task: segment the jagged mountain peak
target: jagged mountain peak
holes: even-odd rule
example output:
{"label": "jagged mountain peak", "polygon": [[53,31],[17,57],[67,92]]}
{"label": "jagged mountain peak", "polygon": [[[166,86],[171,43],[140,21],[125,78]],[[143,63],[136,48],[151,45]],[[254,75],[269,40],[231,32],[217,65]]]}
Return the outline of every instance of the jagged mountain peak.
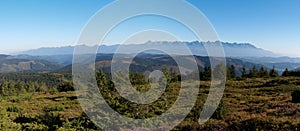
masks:
{"label": "jagged mountain peak", "polygon": [[[98,53],[102,53],[107,54],[115,53],[121,45],[123,50],[117,53],[130,54],[135,53],[142,50],[152,48],[161,49],[169,52],[173,54],[185,55],[182,49],[183,46],[187,46],[194,55],[207,56],[206,51],[204,47],[205,44],[213,44],[222,43],[225,53],[227,57],[270,57],[279,56],[279,55],[263,49],[255,47],[254,45],[247,43],[234,43],[215,41],[217,42],[204,42],[194,41],[190,42],[180,41],[149,41],[142,44],[137,44],[115,45],[101,45],[98,49]],[[62,55],[73,54],[75,46],[65,46],[63,47],[55,47],[45,48],[47,47],[37,49],[20,52],[14,54],[26,54],[36,56],[41,56]],[[80,45],[79,48],[83,50],[94,50],[97,46]],[[155,52],[152,53],[155,54]]]}

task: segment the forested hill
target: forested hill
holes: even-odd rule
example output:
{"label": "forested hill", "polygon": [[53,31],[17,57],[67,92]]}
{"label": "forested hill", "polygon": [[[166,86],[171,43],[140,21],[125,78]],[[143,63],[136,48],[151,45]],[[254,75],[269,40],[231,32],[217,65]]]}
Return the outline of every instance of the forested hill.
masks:
{"label": "forested hill", "polygon": [[[144,72],[156,70],[162,70],[165,66],[169,68],[178,68],[178,66],[176,62],[175,62],[173,58],[176,57],[184,61],[190,59],[190,56],[172,56],[161,54],[151,54],[141,53],[135,57],[131,63],[130,67],[130,71],[135,73],[138,72]],[[254,66],[255,66],[259,69],[262,65],[249,62],[246,62],[238,59],[228,58],[226,60],[228,66],[234,65],[236,69],[237,73],[237,75],[241,75],[242,68],[245,67],[246,69],[250,69]],[[111,61],[113,57],[113,54],[98,54],[96,58],[96,68],[102,67],[105,73],[106,72],[110,72],[111,68]],[[193,56],[195,59],[200,70],[205,68],[206,67],[210,66],[210,62],[209,57],[199,56]],[[62,72],[71,72],[72,70],[72,64],[69,65],[64,67],[57,71]],[[123,53],[124,58],[128,58],[132,56],[124,54]],[[126,59],[124,59],[123,63],[127,63]],[[266,69],[270,69],[271,68],[265,67]]]}
{"label": "forested hill", "polygon": [[[25,55],[17,57],[12,56],[8,55],[0,55],[0,73],[21,72],[72,72],[72,60],[73,56],[65,55],[67,56],[50,56],[40,57]],[[139,72],[152,71],[155,69],[161,69],[165,66],[174,68],[177,67],[177,64],[171,56],[163,54],[155,54],[141,53],[133,59],[131,66],[131,71],[135,72]],[[249,70],[254,66],[258,69],[263,66],[267,69],[270,69],[277,65],[272,64],[264,65],[259,63],[249,62],[234,58],[226,58],[227,66],[235,65],[237,72],[239,76],[244,65],[247,70]],[[96,67],[102,66],[105,72],[110,72],[110,64],[114,54],[97,54],[96,61]],[[199,69],[203,69],[205,67],[210,66],[209,57],[201,56],[194,56],[197,62]],[[64,59],[65,64],[60,63],[55,61],[60,59]],[[188,56],[183,55],[174,57],[181,57],[184,59],[188,59]],[[286,67],[281,67],[284,69],[278,69],[280,74]],[[122,54],[123,56],[132,57],[131,55],[126,54]],[[93,63],[88,63],[91,64]]]}
{"label": "forested hill", "polygon": [[40,60],[24,59],[20,59],[13,56],[7,55],[0,55],[0,73],[17,72],[47,72],[56,70],[62,68],[62,65],[44,60]]}
{"label": "forested hill", "polygon": [[[223,46],[225,52],[225,56],[230,59],[242,60],[242,61],[250,63],[254,63],[256,65],[263,65],[264,67],[271,68],[276,67],[274,68],[280,72],[283,71],[287,68],[290,70],[295,70],[300,68],[300,58],[295,58],[284,56],[279,55],[270,51],[257,47],[252,44],[246,43],[237,43],[221,42]],[[169,54],[180,55],[191,55],[191,54],[186,54],[182,49],[186,47],[190,50],[193,55],[198,56],[207,56],[205,45],[214,45],[220,42],[202,42],[196,41],[192,42],[188,42],[172,41],[174,42],[166,41],[149,41],[143,44],[109,45],[102,45],[98,47],[97,45],[93,46],[89,46],[83,45],[78,46],[80,49],[91,52],[98,48],[98,54],[115,54],[117,50],[119,52],[116,54],[124,54],[129,55],[133,53],[138,52],[145,49],[160,49],[169,52]],[[67,46],[63,47],[45,47],[21,52],[13,53],[16,57],[20,59],[39,60],[44,60],[60,64],[64,66],[71,66],[72,62],[74,50],[75,46]],[[153,54],[151,55],[161,54],[161,52],[154,50],[148,50],[143,53]],[[65,70],[69,67],[67,67],[62,70]]]}

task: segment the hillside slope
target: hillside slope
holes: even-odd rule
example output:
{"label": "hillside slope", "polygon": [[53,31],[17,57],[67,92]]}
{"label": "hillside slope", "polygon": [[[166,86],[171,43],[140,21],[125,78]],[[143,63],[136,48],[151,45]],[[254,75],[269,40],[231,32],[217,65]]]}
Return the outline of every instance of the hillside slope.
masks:
{"label": "hillside slope", "polygon": [[53,71],[58,69],[62,67],[62,65],[55,63],[43,60],[35,60],[23,59],[19,59],[13,56],[7,55],[0,55],[0,73],[17,72],[38,72]]}

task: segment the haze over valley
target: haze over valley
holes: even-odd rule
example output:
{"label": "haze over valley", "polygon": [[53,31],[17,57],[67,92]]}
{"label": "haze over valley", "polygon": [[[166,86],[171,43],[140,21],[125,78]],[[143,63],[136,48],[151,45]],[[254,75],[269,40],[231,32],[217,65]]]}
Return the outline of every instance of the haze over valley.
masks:
{"label": "haze over valley", "polygon": [[[98,65],[106,61],[110,61],[117,50],[117,54],[122,54],[132,56],[134,53],[139,52],[138,58],[147,60],[149,62],[144,64],[141,60],[140,63],[136,63],[140,68],[145,66],[149,68],[154,65],[160,65],[161,67],[173,60],[170,56],[157,50],[143,50],[146,49],[157,49],[168,52],[172,56],[194,55],[199,61],[199,68],[209,65],[208,55],[205,49],[205,45],[213,45],[219,42],[200,42],[196,41],[192,42],[187,42],[149,41],[143,44],[119,45],[103,45],[99,47],[95,45],[91,47],[84,45],[79,45],[80,48],[91,52],[97,48],[98,48],[96,61]],[[2,55],[1,57],[0,72],[32,72],[71,71],[74,50],[75,46],[66,46],[64,47],[46,47],[13,53],[10,55]],[[220,42],[224,49],[225,56],[227,59],[227,66],[233,65],[237,66],[237,71],[241,71],[242,67],[244,66],[248,69],[252,68],[254,65],[258,68],[263,66],[269,69],[275,67],[280,73],[287,68],[290,70],[298,70],[300,67],[300,58],[294,58],[280,55],[264,49],[258,48],[251,44],[247,43],[236,43]],[[186,46],[191,52],[191,54],[182,51]],[[160,56],[166,59],[167,63],[162,62]],[[169,66],[176,66],[175,62]],[[150,57],[158,55],[159,57]],[[106,67],[108,72],[108,67]]]}

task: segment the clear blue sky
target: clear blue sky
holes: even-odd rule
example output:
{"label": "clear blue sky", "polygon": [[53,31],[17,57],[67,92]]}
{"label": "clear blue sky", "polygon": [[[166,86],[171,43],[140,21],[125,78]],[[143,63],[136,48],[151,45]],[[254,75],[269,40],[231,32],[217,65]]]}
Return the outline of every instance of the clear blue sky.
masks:
{"label": "clear blue sky", "polygon": [[[260,47],[275,52],[292,56],[300,56],[300,0],[187,0],[201,10],[207,17],[214,26],[222,41],[235,42],[248,42]],[[0,53],[8,53],[17,51],[37,48],[42,47],[53,47],[70,45],[74,45],[82,29],[92,15],[107,4],[112,0],[0,0],[0,45],[1,43]],[[181,31],[184,40],[193,40],[193,38],[186,35],[185,31]],[[118,42],[118,38],[114,38],[115,42]],[[150,22],[145,24],[152,24]],[[114,42],[112,39],[110,42]]]}

